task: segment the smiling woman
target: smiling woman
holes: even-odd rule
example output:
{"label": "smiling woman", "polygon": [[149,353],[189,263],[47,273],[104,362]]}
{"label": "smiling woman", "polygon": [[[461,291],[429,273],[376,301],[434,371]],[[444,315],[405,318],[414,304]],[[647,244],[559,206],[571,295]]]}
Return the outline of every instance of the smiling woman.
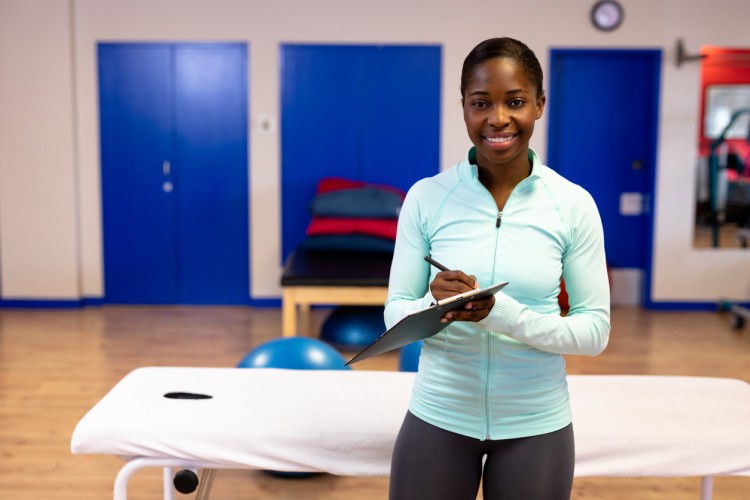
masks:
{"label": "smiling woman", "polygon": [[[503,280],[511,284],[488,299],[470,301],[464,308],[444,314],[449,326],[424,340],[411,401],[395,445],[391,469],[390,498],[475,499],[481,482],[484,499],[568,499],[572,485],[574,458],[573,433],[563,354],[597,355],[607,346],[609,332],[609,294],[602,226],[596,205],[587,191],[543,165],[528,145],[546,102],[541,67],[534,53],[522,41],[497,37],[478,44],[465,59],[461,80],[462,109],[468,135],[473,145],[466,158],[444,172],[415,184],[405,198],[400,215],[385,314],[387,328],[432,302]],[[558,301],[562,277],[569,297],[570,313],[562,318]],[[422,260],[427,254],[450,270],[434,271]]]}

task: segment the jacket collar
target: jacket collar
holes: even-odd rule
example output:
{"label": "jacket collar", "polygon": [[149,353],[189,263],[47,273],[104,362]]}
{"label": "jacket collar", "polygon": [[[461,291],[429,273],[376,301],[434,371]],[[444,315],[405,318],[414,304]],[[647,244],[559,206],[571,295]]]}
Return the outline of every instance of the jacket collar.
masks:
{"label": "jacket collar", "polygon": [[[537,180],[543,177],[544,167],[535,151],[529,147],[528,153],[528,157],[532,167],[530,175],[518,184],[517,189],[522,190],[532,186]],[[478,167],[476,161],[476,148],[474,145],[468,152],[465,160],[459,163],[459,168],[461,177],[468,177],[475,182],[479,184],[478,173]]]}

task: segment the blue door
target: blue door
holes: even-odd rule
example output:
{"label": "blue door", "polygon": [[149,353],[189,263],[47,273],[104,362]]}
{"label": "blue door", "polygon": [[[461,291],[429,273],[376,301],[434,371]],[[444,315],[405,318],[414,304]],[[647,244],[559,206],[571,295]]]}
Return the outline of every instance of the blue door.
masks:
{"label": "blue door", "polygon": [[651,256],[652,200],[655,174],[659,80],[661,53],[657,50],[555,50],[551,51],[551,64],[548,105],[548,164],[565,177],[587,189],[595,199],[602,217],[608,265],[613,268],[636,268],[649,274]]}
{"label": "blue door", "polygon": [[247,134],[247,52],[245,44],[106,44],[98,45],[99,71],[105,299],[107,303],[138,304],[245,304],[249,302]]}
{"label": "blue door", "polygon": [[439,46],[352,46],[330,45],[283,45],[281,49],[282,117],[282,254],[283,259],[303,240],[311,215],[309,209],[318,180],[328,175],[390,185],[406,190],[419,179],[439,173],[439,157],[441,50]]}

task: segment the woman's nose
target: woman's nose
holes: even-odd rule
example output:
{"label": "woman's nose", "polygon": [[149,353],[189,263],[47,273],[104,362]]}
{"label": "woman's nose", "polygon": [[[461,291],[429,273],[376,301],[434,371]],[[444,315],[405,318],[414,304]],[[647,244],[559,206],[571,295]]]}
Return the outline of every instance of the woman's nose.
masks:
{"label": "woman's nose", "polygon": [[504,106],[498,106],[493,108],[490,114],[489,119],[489,124],[497,127],[501,127],[507,125],[509,121],[509,114]]}

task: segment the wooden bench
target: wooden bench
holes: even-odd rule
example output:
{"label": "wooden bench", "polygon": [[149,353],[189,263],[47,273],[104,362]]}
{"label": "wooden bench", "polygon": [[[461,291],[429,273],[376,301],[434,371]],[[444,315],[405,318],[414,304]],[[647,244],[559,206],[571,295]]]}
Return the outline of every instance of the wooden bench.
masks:
{"label": "wooden bench", "polygon": [[282,336],[309,335],[309,312],[312,305],[383,305],[386,301],[388,284],[392,255],[383,253],[340,252],[306,251],[299,247],[286,260],[281,280],[282,292]]}

